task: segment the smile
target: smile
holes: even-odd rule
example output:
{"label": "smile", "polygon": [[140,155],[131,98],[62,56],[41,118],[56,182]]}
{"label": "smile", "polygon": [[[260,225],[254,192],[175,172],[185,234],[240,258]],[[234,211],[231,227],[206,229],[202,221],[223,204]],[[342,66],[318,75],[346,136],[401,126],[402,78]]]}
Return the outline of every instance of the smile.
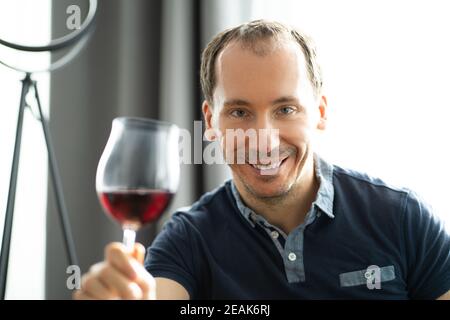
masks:
{"label": "smile", "polygon": [[266,170],[279,168],[282,162],[281,160],[280,162],[266,165],[264,165],[250,164],[255,168],[261,170]]}
{"label": "smile", "polygon": [[252,164],[248,163],[250,166],[257,170],[262,174],[266,174],[271,173],[273,174],[277,172],[280,167],[281,167],[288,157],[287,157],[282,160],[274,163],[266,164]]}

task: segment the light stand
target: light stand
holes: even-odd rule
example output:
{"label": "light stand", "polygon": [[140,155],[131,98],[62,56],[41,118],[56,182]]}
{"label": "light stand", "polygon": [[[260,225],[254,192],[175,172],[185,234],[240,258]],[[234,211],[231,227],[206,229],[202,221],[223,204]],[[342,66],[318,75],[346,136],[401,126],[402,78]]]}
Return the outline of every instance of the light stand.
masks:
{"label": "light stand", "polygon": [[55,51],[69,46],[76,43],[69,53],[44,70],[34,71],[29,71],[20,69],[0,61],[0,63],[15,70],[25,72],[25,76],[22,82],[22,87],[18,115],[12,164],[6,210],[0,257],[0,300],[5,299],[7,277],[15,202],[22,136],[24,115],[25,110],[27,106],[26,99],[31,87],[33,89],[38,109],[38,119],[42,125],[47,150],[53,189],[55,193],[56,203],[64,238],[64,242],[69,261],[71,265],[78,265],[78,262],[67,210],[64,199],[62,185],[54,151],[48,123],[43,114],[36,81],[31,78],[32,73],[54,70],[63,66],[75,57],[83,48],[92,32],[97,8],[97,0],[90,0],[89,11],[85,20],[78,30],[61,38],[54,40],[47,45],[43,46],[27,46],[13,43],[0,39],[0,44],[16,50],[32,52]]}

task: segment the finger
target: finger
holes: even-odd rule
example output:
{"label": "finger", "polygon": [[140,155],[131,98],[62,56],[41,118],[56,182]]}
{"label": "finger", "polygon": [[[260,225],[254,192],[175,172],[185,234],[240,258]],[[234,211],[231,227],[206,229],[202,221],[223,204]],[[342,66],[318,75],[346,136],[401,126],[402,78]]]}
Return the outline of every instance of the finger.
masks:
{"label": "finger", "polygon": [[136,273],[130,262],[129,254],[127,252],[123,244],[115,242],[111,244],[106,247],[105,254],[105,259],[113,266],[119,270],[127,277],[131,280],[136,279]]}
{"label": "finger", "polygon": [[143,295],[142,299],[155,299],[156,293],[156,282],[154,278],[140,263],[135,260],[132,260],[131,263],[135,269],[137,276],[134,281],[138,284],[142,291]]}
{"label": "finger", "polygon": [[142,244],[138,243],[135,243],[132,255],[139,263],[143,264],[144,262],[145,256],[145,252],[146,252],[145,248]]}
{"label": "finger", "polygon": [[124,299],[140,299],[143,297],[143,293],[140,287],[137,283],[130,281],[127,277],[122,274],[122,272],[109,265],[105,265],[99,273],[99,278],[102,283],[104,283],[120,297]]}
{"label": "finger", "polygon": [[85,293],[81,290],[76,290],[73,294],[72,296],[74,300],[94,300],[94,298]]}
{"label": "finger", "polygon": [[103,283],[96,277],[88,275],[84,275],[81,281],[81,287],[84,293],[93,298],[98,299],[113,299],[117,297],[112,290]]}

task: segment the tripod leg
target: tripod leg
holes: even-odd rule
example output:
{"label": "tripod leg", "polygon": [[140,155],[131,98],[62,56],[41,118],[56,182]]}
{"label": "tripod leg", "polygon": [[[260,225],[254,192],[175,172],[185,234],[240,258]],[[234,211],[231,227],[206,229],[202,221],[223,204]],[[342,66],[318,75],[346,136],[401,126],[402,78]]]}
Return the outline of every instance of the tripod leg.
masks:
{"label": "tripod leg", "polygon": [[42,124],[47,149],[52,181],[56,197],[56,202],[64,237],[66,250],[71,265],[78,265],[75,247],[72,234],[67,210],[64,199],[61,180],[53,148],[50,132],[42,111],[40,100],[37,87],[36,81],[33,81],[33,85],[38,108],[39,112],[40,120]]}
{"label": "tripod leg", "polygon": [[3,300],[5,299],[7,277],[12,229],[13,218],[15,203],[15,197],[16,193],[18,172],[21,147],[21,142],[23,127],[24,110],[26,106],[26,102],[25,99],[31,85],[30,75],[27,73],[25,77],[22,81],[22,89],[19,108],[17,125],[11,172],[7,203],[2,241],[0,260],[0,299]]}

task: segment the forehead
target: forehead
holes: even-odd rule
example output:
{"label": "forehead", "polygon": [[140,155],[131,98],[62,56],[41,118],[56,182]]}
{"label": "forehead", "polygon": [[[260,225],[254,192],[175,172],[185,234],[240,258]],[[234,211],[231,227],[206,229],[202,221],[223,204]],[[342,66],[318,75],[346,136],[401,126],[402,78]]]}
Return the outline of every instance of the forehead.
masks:
{"label": "forehead", "polygon": [[275,99],[280,96],[287,95],[295,96],[307,91],[309,86],[309,81],[307,75],[304,55],[299,45],[293,41],[285,40],[270,46],[265,46],[266,49],[263,54],[242,46],[240,42],[233,42],[226,46],[219,55],[216,62],[216,81],[215,98],[243,98],[254,101],[268,99]]}

